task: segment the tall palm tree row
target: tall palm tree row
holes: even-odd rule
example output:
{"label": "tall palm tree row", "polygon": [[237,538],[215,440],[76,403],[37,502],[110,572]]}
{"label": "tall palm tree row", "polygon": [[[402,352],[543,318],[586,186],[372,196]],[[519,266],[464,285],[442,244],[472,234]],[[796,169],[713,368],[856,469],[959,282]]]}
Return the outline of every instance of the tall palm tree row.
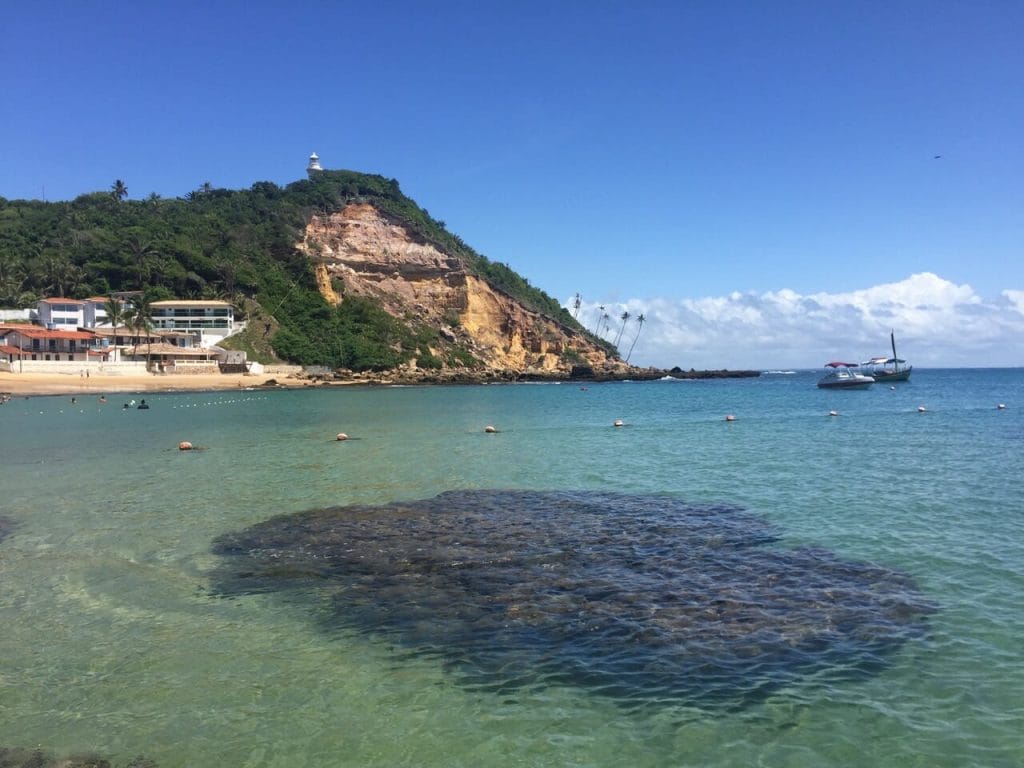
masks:
{"label": "tall palm tree row", "polygon": [[636,333],[632,342],[628,353],[627,354],[625,362],[628,364],[630,358],[641,330],[645,321],[645,315],[642,313],[636,317],[638,325]]}
{"label": "tall palm tree row", "polygon": [[620,317],[622,324],[619,329],[615,340],[614,344],[617,348],[621,339],[626,323],[631,316],[628,310],[624,310]]}

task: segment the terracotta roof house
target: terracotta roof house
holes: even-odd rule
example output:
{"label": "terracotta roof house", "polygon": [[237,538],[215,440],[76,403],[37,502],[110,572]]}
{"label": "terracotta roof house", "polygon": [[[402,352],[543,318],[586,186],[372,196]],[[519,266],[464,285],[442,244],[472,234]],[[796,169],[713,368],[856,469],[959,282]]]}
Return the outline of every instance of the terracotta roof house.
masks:
{"label": "terracotta roof house", "polygon": [[5,347],[17,349],[23,360],[83,361],[106,359],[111,350],[98,347],[96,334],[88,331],[47,329],[36,326],[23,326],[6,329]]}

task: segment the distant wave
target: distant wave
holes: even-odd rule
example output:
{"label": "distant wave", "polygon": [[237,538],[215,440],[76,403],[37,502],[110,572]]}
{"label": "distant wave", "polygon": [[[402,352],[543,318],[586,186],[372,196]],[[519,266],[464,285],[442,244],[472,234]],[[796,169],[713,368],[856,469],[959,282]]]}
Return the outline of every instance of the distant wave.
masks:
{"label": "distant wave", "polygon": [[797,373],[797,371],[789,370],[769,370],[767,371],[762,371],[763,375],[793,375]]}

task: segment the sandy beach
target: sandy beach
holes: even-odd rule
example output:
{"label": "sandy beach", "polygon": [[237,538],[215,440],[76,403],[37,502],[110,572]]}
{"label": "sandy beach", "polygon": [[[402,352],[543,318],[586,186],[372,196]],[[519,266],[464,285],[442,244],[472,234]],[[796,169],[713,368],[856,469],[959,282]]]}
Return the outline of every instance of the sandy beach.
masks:
{"label": "sandy beach", "polygon": [[297,387],[309,386],[309,381],[280,375],[220,374],[174,375],[147,374],[133,375],[105,375],[93,373],[87,378],[71,374],[13,373],[0,371],[0,393],[9,393],[14,396],[49,395],[71,395],[92,394],[97,396],[108,393],[232,390],[261,386],[274,381],[280,386]]}

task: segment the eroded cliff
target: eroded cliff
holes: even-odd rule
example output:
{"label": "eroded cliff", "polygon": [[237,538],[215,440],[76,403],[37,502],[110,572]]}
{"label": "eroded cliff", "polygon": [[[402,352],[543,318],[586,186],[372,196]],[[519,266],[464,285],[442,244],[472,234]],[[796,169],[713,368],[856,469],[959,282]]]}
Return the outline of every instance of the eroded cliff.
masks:
{"label": "eroded cliff", "polygon": [[372,298],[393,316],[439,329],[439,344],[450,344],[467,351],[487,369],[565,373],[575,365],[583,364],[604,371],[626,367],[578,330],[533,309],[471,273],[463,261],[422,238],[369,203],[350,203],[338,212],[313,216],[308,223],[300,247],[313,262],[321,294],[335,305],[351,294]]}

